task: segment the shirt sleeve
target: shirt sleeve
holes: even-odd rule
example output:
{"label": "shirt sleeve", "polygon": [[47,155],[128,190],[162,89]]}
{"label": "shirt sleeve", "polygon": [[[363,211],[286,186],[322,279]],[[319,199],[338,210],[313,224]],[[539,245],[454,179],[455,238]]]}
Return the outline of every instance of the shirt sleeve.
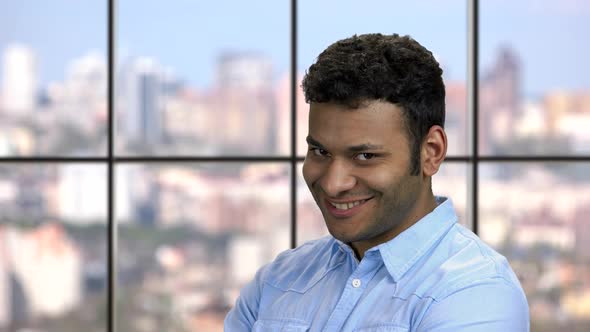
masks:
{"label": "shirt sleeve", "polygon": [[417,332],[460,332],[464,331],[475,332],[493,332],[497,331],[528,332],[530,328],[528,303],[524,294],[520,288],[501,278],[498,278],[464,288],[438,301],[433,301],[418,327]]}
{"label": "shirt sleeve", "polygon": [[266,266],[257,271],[255,278],[242,289],[234,307],[230,311],[227,315],[224,321],[224,332],[232,332],[251,331],[253,326],[257,319],[261,293],[262,275]]}

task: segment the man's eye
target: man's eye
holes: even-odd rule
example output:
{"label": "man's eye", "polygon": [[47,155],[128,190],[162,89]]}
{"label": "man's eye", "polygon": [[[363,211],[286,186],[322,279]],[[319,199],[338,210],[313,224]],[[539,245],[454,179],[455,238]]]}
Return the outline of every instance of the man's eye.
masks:
{"label": "man's eye", "polygon": [[324,156],[328,155],[328,152],[326,150],[318,148],[310,148],[310,152],[311,150],[313,154],[317,156]]}
{"label": "man's eye", "polygon": [[357,155],[356,158],[358,160],[364,161],[369,160],[375,157],[375,154],[373,153],[361,153]]}

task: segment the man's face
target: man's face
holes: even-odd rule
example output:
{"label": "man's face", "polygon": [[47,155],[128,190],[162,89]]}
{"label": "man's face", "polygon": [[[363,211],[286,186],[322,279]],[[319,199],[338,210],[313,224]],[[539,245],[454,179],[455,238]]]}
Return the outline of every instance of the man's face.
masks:
{"label": "man's face", "polygon": [[329,231],[334,237],[346,243],[351,243],[355,249],[364,251],[394,237],[415,222],[419,201],[425,199],[424,191],[428,188],[422,175],[410,176],[410,150],[400,108],[393,104],[380,101],[375,101],[351,110],[344,106],[330,103],[311,103],[309,121],[308,151],[303,168],[303,175],[310,190],[323,215]]}

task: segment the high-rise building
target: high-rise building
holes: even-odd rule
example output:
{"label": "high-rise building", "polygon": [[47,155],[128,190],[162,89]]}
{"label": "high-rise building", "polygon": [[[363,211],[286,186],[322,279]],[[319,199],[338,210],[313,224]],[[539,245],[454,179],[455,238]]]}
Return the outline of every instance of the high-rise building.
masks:
{"label": "high-rise building", "polygon": [[162,79],[162,71],[160,67],[153,59],[147,58],[140,58],[132,61],[124,71],[122,81],[123,85],[121,91],[121,108],[124,134],[126,139],[130,142],[151,145],[159,143],[161,141],[163,129],[162,120],[162,110],[164,102],[164,97]]}
{"label": "high-rise building", "polygon": [[90,132],[98,127],[96,122],[97,118],[106,121],[107,114],[107,69],[105,60],[103,56],[97,53],[91,53],[73,61],[68,67],[66,75],[64,94],[58,109],[63,114],[60,114],[61,119],[75,124],[76,127],[86,132]]}
{"label": "high-rise building", "polygon": [[205,142],[215,136],[218,130],[212,125],[216,122],[215,114],[211,109],[205,97],[197,91],[192,91],[186,90],[181,93],[177,93],[171,96],[166,100],[164,116],[165,132],[166,138],[173,140],[175,145],[184,146],[191,146],[188,148],[184,148],[184,151],[200,154],[201,152],[205,153],[212,148],[212,144],[200,144],[197,142]]}
{"label": "high-rise building", "polygon": [[33,111],[36,105],[37,81],[37,73],[35,57],[31,49],[23,45],[19,45],[15,44],[7,47],[4,52],[2,62],[3,68],[2,91],[2,100],[1,111],[17,116],[27,115],[29,112]]}
{"label": "high-rise building", "polygon": [[227,53],[220,56],[218,60],[217,73],[217,85],[225,89],[247,89],[251,90],[260,89],[268,89],[272,87],[273,78],[272,63],[266,56],[256,53],[237,52],[235,53]]}
{"label": "high-rise building", "polygon": [[68,101],[71,103],[86,105],[90,103],[104,102],[107,98],[107,72],[106,63],[104,57],[97,53],[90,53],[82,57],[74,60],[68,67],[66,77],[66,82],[67,86],[66,93]]}
{"label": "high-rise building", "polygon": [[480,137],[480,151],[483,153],[489,153],[495,150],[496,143],[503,144],[510,140],[514,133],[515,128],[514,124],[521,113],[521,62],[513,49],[508,47],[503,47],[499,51],[495,62],[483,77],[480,89],[480,108],[481,110],[479,119]]}
{"label": "high-rise building", "polygon": [[489,85],[493,88],[495,97],[493,103],[495,107],[507,109],[515,114],[519,111],[521,96],[521,66],[520,61],[514,50],[508,47],[504,47],[499,50],[495,63],[484,79],[484,85]]}
{"label": "high-rise building", "polygon": [[267,154],[276,152],[275,142],[276,107],[273,88],[274,84],[271,60],[262,55],[254,53],[232,53],[223,55],[218,59],[216,85],[211,100],[213,115],[217,121],[215,125],[217,129],[215,140],[221,143],[229,154],[238,153]]}

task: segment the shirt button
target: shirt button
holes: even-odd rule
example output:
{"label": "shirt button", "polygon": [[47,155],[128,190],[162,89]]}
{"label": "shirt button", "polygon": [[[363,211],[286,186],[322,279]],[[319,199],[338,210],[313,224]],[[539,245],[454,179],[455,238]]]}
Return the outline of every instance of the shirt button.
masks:
{"label": "shirt button", "polygon": [[353,279],[352,282],[352,286],[355,288],[357,288],[361,286],[361,280],[359,279]]}

